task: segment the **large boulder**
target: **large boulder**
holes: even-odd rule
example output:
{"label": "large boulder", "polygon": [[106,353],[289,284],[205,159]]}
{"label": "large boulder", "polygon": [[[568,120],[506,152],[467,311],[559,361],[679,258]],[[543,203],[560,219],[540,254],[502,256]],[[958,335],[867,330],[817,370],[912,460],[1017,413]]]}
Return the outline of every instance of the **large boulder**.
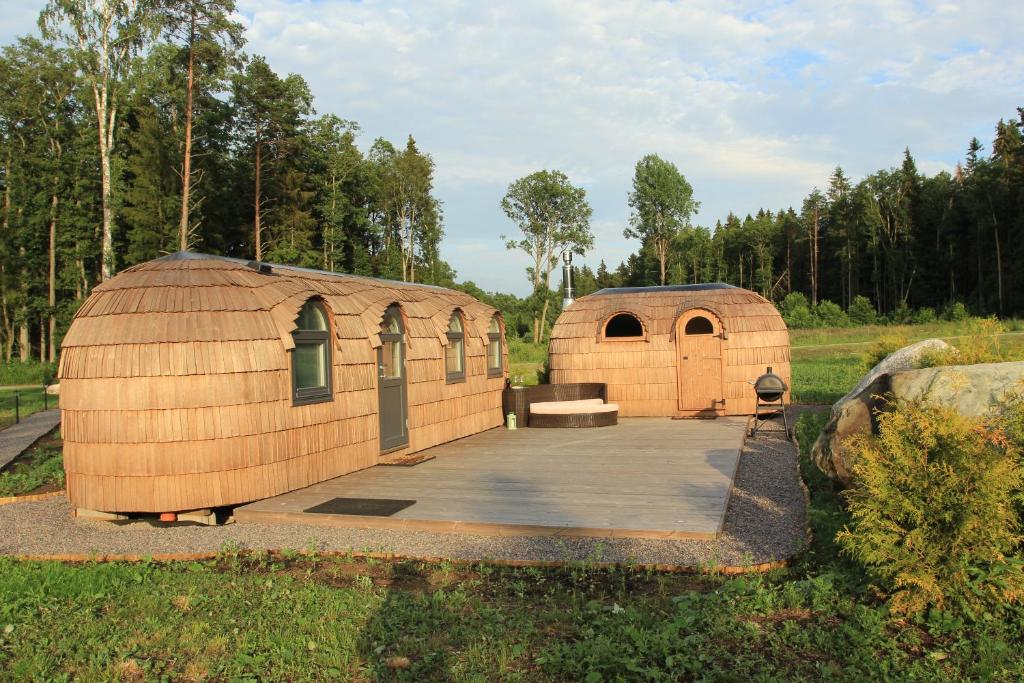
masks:
{"label": "large boulder", "polygon": [[845,485],[851,485],[853,459],[849,449],[843,447],[845,440],[857,434],[877,433],[876,410],[887,410],[889,397],[902,401],[929,402],[953,408],[961,414],[970,417],[982,417],[992,415],[1010,394],[1024,390],[1024,362],[1002,363],[939,367],[896,371],[878,375],[855,396],[845,399],[834,407],[829,421],[813,446],[811,453],[813,461],[825,474]]}
{"label": "large boulder", "polygon": [[918,368],[923,354],[928,351],[939,351],[951,348],[949,344],[942,340],[933,338],[920,341],[901,348],[888,355],[870,370],[851,391],[834,404],[832,408],[832,416],[836,415],[843,405],[861,395],[867,387],[874,383],[880,376],[900,371]]}

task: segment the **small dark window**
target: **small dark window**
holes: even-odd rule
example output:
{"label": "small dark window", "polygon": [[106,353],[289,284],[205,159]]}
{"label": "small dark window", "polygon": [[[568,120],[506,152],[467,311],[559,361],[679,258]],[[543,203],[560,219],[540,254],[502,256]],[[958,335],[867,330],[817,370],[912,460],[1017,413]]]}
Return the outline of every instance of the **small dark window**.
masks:
{"label": "small dark window", "polygon": [[490,322],[488,330],[488,347],[487,351],[488,365],[488,377],[501,377],[503,374],[503,357],[502,338],[499,320],[497,316],[493,316]]}
{"label": "small dark window", "polygon": [[460,312],[456,310],[451,316],[447,332],[448,344],[445,351],[446,379],[448,383],[463,381],[465,376],[464,330]]}
{"label": "small dark window", "polygon": [[292,352],[292,385],[294,405],[301,405],[332,400],[331,383],[331,351],[329,327],[325,311],[321,303],[314,299],[304,304],[296,320],[296,329],[292,334],[296,346]]}
{"label": "small dark window", "polygon": [[690,335],[713,334],[714,330],[713,325],[709,319],[699,316],[691,319],[686,323],[685,330],[685,335]]}
{"label": "small dark window", "polygon": [[605,338],[643,338],[643,326],[638,318],[628,313],[619,313],[607,321],[605,328]]}

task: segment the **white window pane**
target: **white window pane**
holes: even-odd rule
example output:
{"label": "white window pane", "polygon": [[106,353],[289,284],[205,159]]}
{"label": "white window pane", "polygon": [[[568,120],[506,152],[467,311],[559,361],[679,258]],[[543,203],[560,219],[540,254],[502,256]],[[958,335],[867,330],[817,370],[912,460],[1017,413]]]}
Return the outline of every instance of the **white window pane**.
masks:
{"label": "white window pane", "polygon": [[489,369],[501,369],[502,365],[502,357],[500,340],[495,339],[491,339],[488,348],[488,354],[489,360],[488,365]]}
{"label": "white window pane", "polygon": [[326,349],[324,343],[301,343],[296,346],[294,353],[296,389],[304,389],[326,387]]}
{"label": "white window pane", "polygon": [[463,372],[463,344],[462,340],[452,340],[446,348],[446,372],[449,374],[457,374]]}

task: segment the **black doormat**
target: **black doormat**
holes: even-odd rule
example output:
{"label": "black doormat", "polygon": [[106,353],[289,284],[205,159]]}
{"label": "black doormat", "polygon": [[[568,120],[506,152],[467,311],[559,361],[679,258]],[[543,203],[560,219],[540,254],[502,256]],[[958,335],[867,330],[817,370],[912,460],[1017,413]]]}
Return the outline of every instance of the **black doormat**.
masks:
{"label": "black doormat", "polygon": [[369,516],[391,516],[415,504],[416,500],[375,499],[362,498],[335,498],[304,510],[305,513]]}

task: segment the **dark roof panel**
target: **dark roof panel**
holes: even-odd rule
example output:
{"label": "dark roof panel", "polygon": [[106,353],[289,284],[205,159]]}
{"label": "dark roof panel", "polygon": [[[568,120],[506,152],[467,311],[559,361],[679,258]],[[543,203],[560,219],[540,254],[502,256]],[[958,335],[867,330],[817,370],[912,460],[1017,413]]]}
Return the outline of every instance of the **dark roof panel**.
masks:
{"label": "dark roof panel", "polygon": [[667,292],[695,292],[711,290],[730,289],[738,289],[734,286],[729,284],[717,282],[719,283],[702,283],[696,284],[635,287],[603,288],[589,296],[595,296],[615,294],[662,293]]}

